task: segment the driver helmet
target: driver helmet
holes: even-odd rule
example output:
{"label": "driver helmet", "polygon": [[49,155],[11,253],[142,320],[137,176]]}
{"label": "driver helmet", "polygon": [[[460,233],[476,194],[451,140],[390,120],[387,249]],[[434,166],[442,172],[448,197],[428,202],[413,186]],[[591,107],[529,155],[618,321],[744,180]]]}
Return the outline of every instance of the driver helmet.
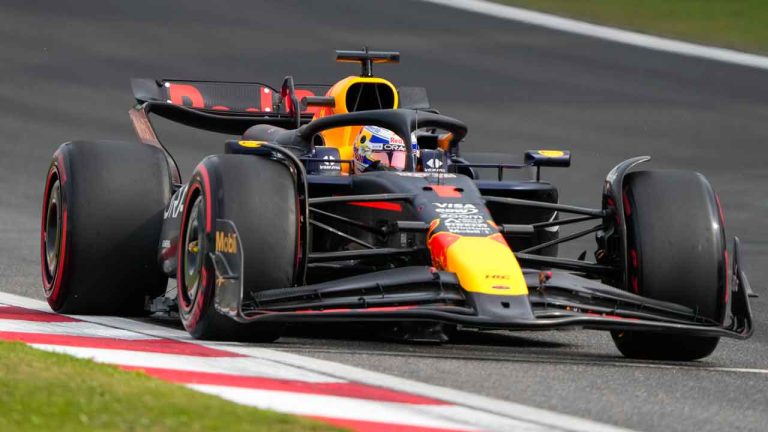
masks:
{"label": "driver helmet", "polygon": [[[353,143],[355,172],[360,173],[372,170],[392,170],[403,171],[406,166],[407,149],[401,138],[390,130],[374,126],[364,126],[355,139]],[[411,134],[411,144],[414,156],[417,156],[418,148],[415,135]]]}

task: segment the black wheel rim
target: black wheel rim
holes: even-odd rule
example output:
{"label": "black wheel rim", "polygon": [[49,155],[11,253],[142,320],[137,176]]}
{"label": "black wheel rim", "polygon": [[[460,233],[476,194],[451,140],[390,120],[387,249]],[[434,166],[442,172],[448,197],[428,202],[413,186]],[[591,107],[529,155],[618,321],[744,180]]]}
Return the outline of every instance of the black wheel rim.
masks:
{"label": "black wheel rim", "polygon": [[189,221],[185,231],[186,233],[184,243],[184,293],[189,301],[190,305],[195,298],[200,288],[201,277],[201,273],[204,261],[204,247],[203,243],[205,235],[204,226],[204,215],[205,205],[202,196],[198,196],[194,203],[189,215]]}
{"label": "black wheel rim", "polygon": [[62,217],[61,204],[61,190],[58,178],[51,187],[46,209],[44,239],[46,269],[48,273],[49,281],[54,279],[59,261],[62,223],[61,222]]}

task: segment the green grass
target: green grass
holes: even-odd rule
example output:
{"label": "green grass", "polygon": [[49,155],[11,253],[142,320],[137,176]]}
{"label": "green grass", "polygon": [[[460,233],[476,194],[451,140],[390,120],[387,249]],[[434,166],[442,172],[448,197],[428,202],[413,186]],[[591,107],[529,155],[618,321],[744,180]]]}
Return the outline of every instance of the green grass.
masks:
{"label": "green grass", "polygon": [[555,14],[637,31],[741,50],[768,53],[768,1],[764,0],[495,0],[502,3]]}
{"label": "green grass", "polygon": [[127,372],[114,367],[72,357],[40,351],[19,343],[1,343],[0,344],[0,431],[82,431],[86,430],[113,431],[207,431],[331,431],[336,429],[314,421],[238,405],[213,396],[207,395],[176,385],[151,378],[139,372]]}

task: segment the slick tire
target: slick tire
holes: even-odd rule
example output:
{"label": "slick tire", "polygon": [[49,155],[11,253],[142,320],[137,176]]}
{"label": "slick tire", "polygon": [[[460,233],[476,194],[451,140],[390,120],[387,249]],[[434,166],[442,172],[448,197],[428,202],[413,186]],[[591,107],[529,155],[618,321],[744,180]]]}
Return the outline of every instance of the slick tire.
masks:
{"label": "slick tire", "polygon": [[242,247],[244,293],[293,286],[297,265],[299,216],[297,195],[293,176],[285,165],[259,156],[226,154],[208,157],[199,164],[193,175],[186,192],[179,243],[177,280],[178,286],[179,311],[184,326],[192,336],[199,339],[271,342],[281,337],[282,326],[269,323],[240,323],[216,311],[214,306],[215,284],[215,269],[209,255],[215,248],[215,227],[217,219],[227,219],[235,224]]}
{"label": "slick tire", "polygon": [[[628,174],[625,180],[624,198],[628,243],[628,273],[629,289],[639,295],[688,306],[708,322],[722,323],[725,315],[728,276],[724,227],[718,200],[708,181],[699,173],[684,171],[641,171]],[[625,356],[633,358],[688,361],[703,358],[711,354],[717,346],[719,338],[632,331],[613,331],[612,336],[617,347]]]}
{"label": "slick tire", "polygon": [[51,308],[56,312],[74,314],[134,315],[143,313],[146,297],[163,294],[167,280],[158,267],[156,259],[164,208],[171,196],[171,184],[168,163],[162,150],[147,145],[108,141],[78,141],[62,144],[55,152],[46,177],[42,212],[41,241],[41,265],[44,293]]}

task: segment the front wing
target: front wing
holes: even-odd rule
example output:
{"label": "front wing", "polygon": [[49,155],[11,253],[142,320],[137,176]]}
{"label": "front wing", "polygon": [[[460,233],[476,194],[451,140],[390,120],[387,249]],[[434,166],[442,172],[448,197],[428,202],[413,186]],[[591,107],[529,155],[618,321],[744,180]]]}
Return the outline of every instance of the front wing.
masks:
{"label": "front wing", "polygon": [[[730,307],[723,324],[701,317],[692,309],[681,305],[642,297],[566,271],[523,269],[529,293],[515,296],[482,294],[464,290],[455,274],[424,266],[404,267],[364,274],[313,285],[273,289],[251,293],[244,292],[240,278],[242,257],[215,252],[210,254],[216,270],[217,287],[214,300],[217,311],[241,322],[276,322],[291,323],[313,321],[431,321],[458,324],[467,327],[490,329],[530,330],[572,327],[609,330],[635,330],[746,339],[754,332],[749,296],[753,296],[748,280],[742,269],[739,242],[736,238],[730,286]],[[220,220],[217,229],[236,229]]]}

